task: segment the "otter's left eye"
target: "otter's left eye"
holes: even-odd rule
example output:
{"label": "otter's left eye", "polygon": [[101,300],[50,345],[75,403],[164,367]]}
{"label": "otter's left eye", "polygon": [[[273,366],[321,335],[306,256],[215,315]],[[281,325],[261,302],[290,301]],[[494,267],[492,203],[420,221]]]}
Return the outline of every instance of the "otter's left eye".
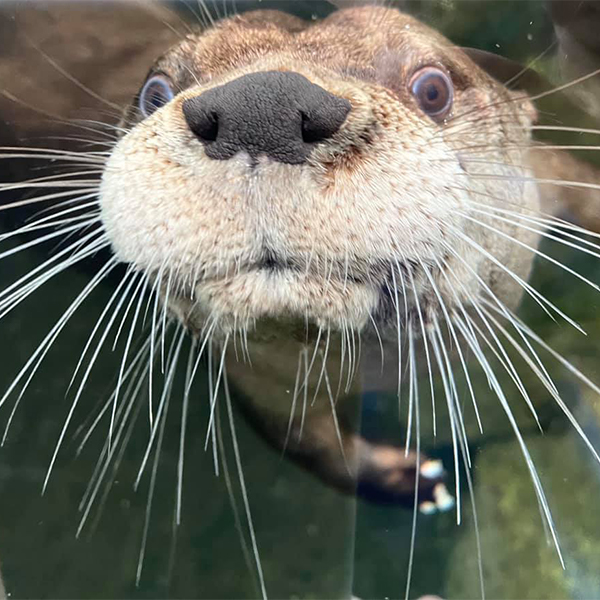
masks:
{"label": "otter's left eye", "polygon": [[144,117],[148,117],[175,97],[172,84],[166,76],[162,75],[154,75],[146,82],[141,91],[139,97],[139,109]]}
{"label": "otter's left eye", "polygon": [[453,85],[449,76],[442,70],[432,67],[425,67],[414,74],[410,81],[409,87],[420,107],[427,115],[436,120],[443,119],[449,112],[452,106],[453,98]]}

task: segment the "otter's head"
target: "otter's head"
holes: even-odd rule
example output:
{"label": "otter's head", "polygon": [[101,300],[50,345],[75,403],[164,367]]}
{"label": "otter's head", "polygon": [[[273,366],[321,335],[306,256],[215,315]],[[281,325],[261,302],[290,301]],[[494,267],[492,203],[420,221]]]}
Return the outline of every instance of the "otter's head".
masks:
{"label": "otter's head", "polygon": [[261,321],[306,322],[322,327],[362,329],[370,322],[395,324],[400,305],[427,310],[469,304],[487,287],[513,304],[518,297],[504,266],[520,276],[527,272],[530,263],[514,257],[515,247],[471,220],[470,213],[483,205],[510,202],[512,208],[535,204],[535,191],[524,182],[523,170],[533,110],[528,102],[505,89],[442,36],[410,17],[388,8],[345,9],[318,23],[306,22],[275,11],[259,11],[231,18],[198,35],[189,36],[155,64],[127,117],[130,128],[113,150],[103,174],[101,190],[102,219],[117,257],[154,278],[169,291],[169,306],[194,331],[211,321],[225,332]]}

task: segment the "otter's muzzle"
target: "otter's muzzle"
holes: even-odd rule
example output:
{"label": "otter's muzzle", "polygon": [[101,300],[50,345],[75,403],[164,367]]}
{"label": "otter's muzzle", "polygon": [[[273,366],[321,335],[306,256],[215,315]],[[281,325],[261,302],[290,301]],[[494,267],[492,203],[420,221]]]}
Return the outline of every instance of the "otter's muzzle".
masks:
{"label": "otter's muzzle", "polygon": [[303,164],[315,145],[329,138],[339,130],[351,109],[350,102],[328,92],[298,73],[273,71],[255,73],[243,76],[222,86],[213,88],[194,98],[186,100],[183,104],[183,112],[189,128],[204,145],[208,157],[219,160],[226,160],[243,151],[247,153],[254,159],[263,154],[276,161],[289,164]]}

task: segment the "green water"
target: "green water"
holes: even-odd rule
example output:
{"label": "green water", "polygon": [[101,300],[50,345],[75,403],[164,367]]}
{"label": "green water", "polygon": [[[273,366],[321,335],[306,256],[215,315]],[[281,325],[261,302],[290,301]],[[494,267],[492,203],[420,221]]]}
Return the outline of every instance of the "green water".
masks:
{"label": "green water", "polygon": [[[209,412],[205,374],[196,383],[189,414],[182,524],[173,527],[184,367],[177,374],[158,469],[145,557],[139,585],[135,583],[152,467],[147,469],[137,492],[132,489],[149,436],[148,416],[142,411],[104,502],[103,486],[79,538],[75,538],[81,514],[78,510],[108,431],[108,420],[104,420],[79,457],[76,450],[96,405],[111,395],[121,354],[103,351],[87,384],[45,494],[40,495],[46,471],[75,393],[64,396],[70,377],[97,318],[115,287],[108,281],[78,311],[49,354],[21,402],[0,455],[0,562],[8,591],[14,597],[108,598],[201,597],[228,598],[257,597],[259,589],[227,425],[223,427],[227,461],[243,535],[237,531],[221,457],[217,477],[211,449],[203,450]],[[473,412],[465,408],[473,462],[473,477],[487,596],[491,598],[600,598],[600,468],[543,386],[523,368],[521,374],[539,413],[544,432],[541,436],[521,397],[506,377],[504,383],[547,494],[567,568],[563,570],[552,545],[548,545],[531,481],[513,433],[483,375],[473,368],[480,400],[485,434],[478,434]],[[353,593],[362,598],[404,597],[412,516],[407,510],[358,502],[337,493],[271,451],[237,415],[236,426],[251,510],[268,592],[271,597],[339,597]],[[446,2],[409,2],[409,8],[440,28],[457,43],[495,50],[523,62],[547,48],[552,31],[542,2]],[[439,594],[446,598],[479,598],[478,565],[473,514],[464,473],[460,479],[463,496],[462,525],[456,526],[456,513],[419,517],[411,595]],[[548,318],[533,301],[526,299],[520,312],[541,336],[595,381],[600,381],[598,342],[600,338],[600,294],[539,259],[531,282],[585,328],[587,336]],[[79,268],[56,278],[0,322],[0,390],[5,389],[51,326],[90,278],[89,271]],[[600,448],[600,400],[551,359],[547,366],[562,395],[594,444]],[[364,426],[402,444],[404,426],[397,423],[396,398],[382,394],[365,398]],[[430,415],[423,414],[423,451],[441,458],[452,471],[451,438],[440,407],[438,436],[433,438]],[[599,261],[548,243],[543,248],[592,279],[600,282]],[[48,254],[32,251],[0,262],[2,284],[36,267]],[[293,3],[294,12],[323,15],[329,9],[316,2]],[[0,426],[8,420],[15,397],[0,410]]]}

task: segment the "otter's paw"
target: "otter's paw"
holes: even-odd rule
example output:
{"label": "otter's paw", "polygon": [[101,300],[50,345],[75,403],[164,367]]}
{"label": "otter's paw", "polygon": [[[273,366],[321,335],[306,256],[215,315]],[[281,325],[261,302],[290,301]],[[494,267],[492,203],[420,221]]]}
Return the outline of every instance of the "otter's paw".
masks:
{"label": "otter's paw", "polygon": [[[382,446],[368,445],[362,458],[358,484],[358,494],[368,500],[377,502],[401,504],[411,508],[414,503],[415,486],[418,481],[418,496],[419,510],[424,514],[448,511],[454,507],[455,501],[444,483],[445,472],[441,461],[429,459],[422,455],[418,458],[415,452],[405,453],[404,449],[390,446]],[[419,475],[417,479],[417,463],[419,467]]]}

